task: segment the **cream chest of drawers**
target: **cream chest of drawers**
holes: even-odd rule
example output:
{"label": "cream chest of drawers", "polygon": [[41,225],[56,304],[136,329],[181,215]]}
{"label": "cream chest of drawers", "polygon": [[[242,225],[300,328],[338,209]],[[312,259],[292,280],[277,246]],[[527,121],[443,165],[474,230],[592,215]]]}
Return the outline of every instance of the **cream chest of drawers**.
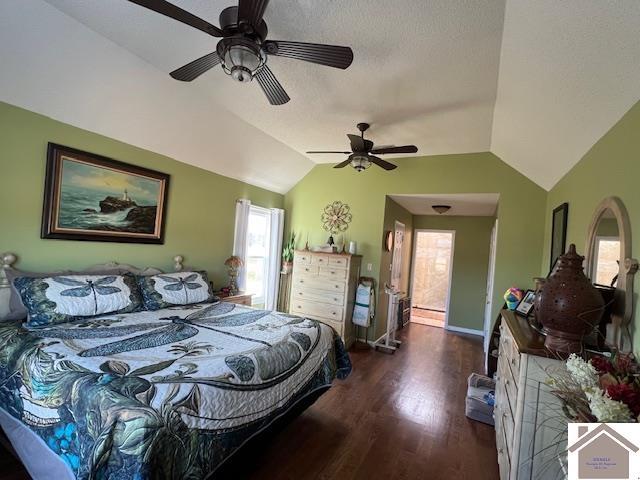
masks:
{"label": "cream chest of drawers", "polygon": [[549,390],[546,380],[564,368],[564,362],[547,357],[548,352],[543,349],[544,338],[532,329],[524,318],[518,317],[510,311],[504,311],[502,315],[496,384],[496,399],[494,413],[500,480],[553,480],[565,478],[561,464],[567,448],[566,437],[567,423],[559,401]]}
{"label": "cream chest of drawers", "polygon": [[294,257],[290,303],[290,313],[319,320],[333,327],[341,336],[347,348],[354,340],[354,331],[351,320],[360,270],[361,257],[356,255],[342,254],[319,253],[306,251],[295,251]]}

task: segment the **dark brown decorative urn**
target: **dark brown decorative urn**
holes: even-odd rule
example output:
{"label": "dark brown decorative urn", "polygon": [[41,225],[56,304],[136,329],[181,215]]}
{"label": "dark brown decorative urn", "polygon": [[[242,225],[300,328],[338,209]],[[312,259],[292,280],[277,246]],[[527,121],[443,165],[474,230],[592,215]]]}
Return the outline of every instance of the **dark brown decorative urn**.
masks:
{"label": "dark brown decorative urn", "polygon": [[602,296],[585,275],[583,269],[584,256],[577,255],[575,245],[571,244],[567,253],[560,256],[553,271],[545,282],[536,298],[534,306],[537,320],[542,324],[547,333],[545,346],[551,350],[562,354],[577,353],[581,351],[583,338],[591,333],[600,320],[604,306],[604,302]]}

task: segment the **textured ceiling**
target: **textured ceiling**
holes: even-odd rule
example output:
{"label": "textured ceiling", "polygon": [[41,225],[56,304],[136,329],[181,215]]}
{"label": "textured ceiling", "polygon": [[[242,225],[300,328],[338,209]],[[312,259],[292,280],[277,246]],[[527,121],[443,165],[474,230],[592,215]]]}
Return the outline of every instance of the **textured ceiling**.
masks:
{"label": "textured ceiling", "polygon": [[[271,33],[268,38],[349,45],[354,49],[355,63],[346,71],[280,58],[270,58],[270,66],[293,100],[282,107],[269,106],[257,84],[236,84],[217,68],[190,84],[170,80],[168,72],[216,48],[216,39],[124,0],[22,0],[18,2],[0,2],[1,99],[219,173],[282,192],[297,182],[314,165],[303,152],[318,149],[344,149],[357,121],[372,123],[368,136],[377,144],[417,144],[420,155],[491,151],[542,186],[550,189],[638,99],[640,79],[640,0],[505,0],[481,0],[407,0],[400,2],[377,0],[272,0],[265,15]],[[217,25],[219,12],[234,0],[173,0],[177,4]],[[313,162],[340,161],[341,157],[313,156]]]}
{"label": "textured ceiling", "polygon": [[546,189],[550,189],[640,98],[640,0],[507,0],[497,100],[495,110],[491,151]]}
{"label": "textured ceiling", "polygon": [[[357,133],[355,123],[364,121],[373,124],[368,136],[377,144],[416,144],[423,155],[485,151],[489,150],[493,107],[495,101],[504,1],[416,0],[400,2],[361,0],[339,1],[297,0],[271,0],[265,16],[270,32],[268,38],[345,45],[352,46],[355,58],[351,67],[345,71],[282,58],[271,57],[269,65],[291,97],[291,103],[278,107],[270,106],[257,84],[238,84],[230,79],[217,67],[190,84],[179,84],[180,89],[198,89],[203,95],[222,105],[243,119],[301,153],[309,150],[344,149],[349,144],[345,133]],[[172,70],[215,49],[217,39],[126,1],[48,0],[54,6],[168,74]],[[173,0],[175,4],[216,24],[221,9],[233,4],[233,0]],[[315,162],[340,161],[333,156],[313,156]]]}
{"label": "textured ceiling", "polygon": [[[421,195],[389,195],[390,198],[414,215],[455,216],[495,216],[499,199],[499,194],[495,193],[483,193],[473,194],[443,194]],[[452,208],[444,214],[437,214],[432,208],[433,205],[447,205]]]}

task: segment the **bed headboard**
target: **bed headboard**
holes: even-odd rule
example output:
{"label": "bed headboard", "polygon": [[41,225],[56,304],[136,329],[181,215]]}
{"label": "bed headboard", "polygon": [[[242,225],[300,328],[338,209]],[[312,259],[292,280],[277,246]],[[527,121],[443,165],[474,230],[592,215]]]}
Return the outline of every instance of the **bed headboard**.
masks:
{"label": "bed headboard", "polygon": [[[4,319],[10,310],[11,287],[7,277],[6,271],[12,270],[17,260],[17,256],[9,251],[0,255],[0,319]],[[112,270],[117,271],[126,271],[140,275],[144,274],[149,275],[164,273],[160,270],[152,267],[142,268],[127,264],[122,264],[115,262],[94,265],[82,271],[85,272],[103,272]],[[178,255],[173,258],[173,269],[176,273],[184,269],[183,261],[185,257]]]}

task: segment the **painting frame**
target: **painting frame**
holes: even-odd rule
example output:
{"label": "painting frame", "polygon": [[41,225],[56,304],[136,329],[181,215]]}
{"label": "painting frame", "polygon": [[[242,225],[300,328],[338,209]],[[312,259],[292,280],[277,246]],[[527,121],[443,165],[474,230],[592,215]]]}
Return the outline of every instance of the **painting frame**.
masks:
{"label": "painting frame", "polygon": [[565,253],[566,247],[567,228],[568,218],[568,209],[569,205],[565,202],[554,209],[552,213],[552,228],[551,235],[550,258],[550,269],[552,271],[558,258]]}
{"label": "painting frame", "polygon": [[[41,232],[41,239],[51,239],[106,242],[156,244],[164,244],[166,214],[170,180],[170,175],[89,152],[49,142],[47,148],[47,154]],[[89,168],[93,167],[99,171],[104,171],[138,180],[152,183],[157,182],[156,205],[147,206],[132,204],[142,209],[155,207],[155,214],[151,220],[147,218],[146,226],[150,231],[137,232],[126,230],[126,225],[119,230],[108,229],[64,227],[60,225],[62,188],[63,188],[63,164],[66,160]],[[150,213],[142,211],[148,217]],[[94,214],[102,213],[92,210]]]}

